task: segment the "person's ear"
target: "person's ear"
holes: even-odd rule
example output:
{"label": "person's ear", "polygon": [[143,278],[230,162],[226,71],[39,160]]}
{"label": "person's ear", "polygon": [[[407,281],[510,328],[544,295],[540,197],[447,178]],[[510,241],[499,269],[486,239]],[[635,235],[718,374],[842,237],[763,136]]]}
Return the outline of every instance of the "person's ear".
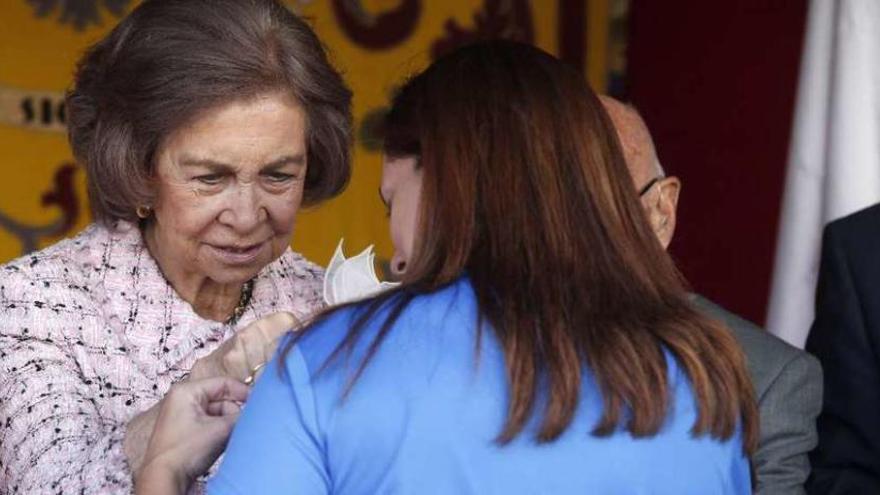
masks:
{"label": "person's ear", "polygon": [[655,186],[658,190],[656,203],[652,209],[652,217],[651,222],[659,241],[664,248],[668,248],[675,231],[677,216],[677,207],[681,186],[681,182],[677,177],[671,176],[663,179]]}

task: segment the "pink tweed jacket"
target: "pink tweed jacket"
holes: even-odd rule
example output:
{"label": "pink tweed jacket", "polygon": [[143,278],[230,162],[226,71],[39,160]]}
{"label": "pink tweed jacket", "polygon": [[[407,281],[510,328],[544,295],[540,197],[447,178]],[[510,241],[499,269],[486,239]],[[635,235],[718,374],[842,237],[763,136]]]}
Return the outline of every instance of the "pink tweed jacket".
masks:
{"label": "pink tweed jacket", "polygon": [[322,306],[322,269],[289,250],[261,271],[256,279],[250,305],[235,327],[201,318],[167,283],[144,245],[139,229],[123,222],[115,231],[94,224],[76,237],[0,266],[0,493],[132,493],[131,475],[122,449],[126,422],[161,399],[175,381],[183,377],[195,362],[249,322],[277,311],[290,311],[303,320]]}

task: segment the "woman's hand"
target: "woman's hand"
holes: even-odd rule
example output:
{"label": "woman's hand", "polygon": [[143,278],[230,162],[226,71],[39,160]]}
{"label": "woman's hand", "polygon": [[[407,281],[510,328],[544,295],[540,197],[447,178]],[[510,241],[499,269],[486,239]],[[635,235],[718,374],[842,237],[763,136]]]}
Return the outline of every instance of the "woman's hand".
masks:
{"label": "woman's hand", "polygon": [[[300,323],[291,313],[279,312],[256,321],[243,328],[210,354],[197,361],[193,367],[186,381],[191,382],[212,378],[226,377],[242,382],[255,379],[263,365],[273,356],[279,340],[288,330],[298,328]],[[145,459],[145,447],[153,434],[159,413],[168,395],[151,408],[134,417],[128,424],[124,444],[124,449],[133,475],[138,478]]]}
{"label": "woman's hand", "polygon": [[197,361],[190,372],[189,380],[198,380],[203,378],[224,376],[244,382],[255,379],[261,367],[272,358],[280,338],[288,331],[299,327],[300,323],[291,313],[279,312],[253,322],[239,331],[210,354]]}
{"label": "woman's hand", "polygon": [[250,388],[236,380],[224,376],[198,380],[190,380],[174,385],[162,401],[154,429],[145,454],[142,468],[135,481],[137,495],[158,494],[184,494],[195,478],[207,471],[222,451],[240,411],[240,405],[247,397]]}

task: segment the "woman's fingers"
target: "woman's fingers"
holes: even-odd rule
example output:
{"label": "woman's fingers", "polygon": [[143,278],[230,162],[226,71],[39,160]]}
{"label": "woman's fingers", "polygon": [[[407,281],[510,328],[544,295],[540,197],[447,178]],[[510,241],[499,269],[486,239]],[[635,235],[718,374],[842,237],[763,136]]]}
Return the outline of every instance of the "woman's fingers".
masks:
{"label": "woman's fingers", "polygon": [[240,333],[232,337],[232,344],[227,351],[221,358],[221,367],[224,375],[238,380],[243,381],[251,374],[251,367],[248,362],[246,341],[249,335]]}
{"label": "woman's fingers", "polygon": [[288,312],[278,312],[253,323],[252,334],[259,343],[258,348],[254,350],[254,358],[259,360],[262,363],[268,362],[273,356],[279,340],[283,336],[293,329],[299,327],[299,322],[295,316]]}
{"label": "woman's fingers", "polygon": [[200,402],[206,406],[214,403],[229,402],[244,402],[250,391],[249,387],[238,381],[229,377],[215,377],[202,380],[197,383],[188,383],[179,385],[194,387],[200,395]]}
{"label": "woman's fingers", "polygon": [[272,358],[280,338],[297,325],[298,321],[292,314],[285,312],[279,312],[255,321],[237,333],[235,337],[240,343],[240,354],[233,357],[241,361],[246,369],[245,378],[251,377],[251,381],[258,375],[260,368]]}
{"label": "woman's fingers", "polygon": [[291,330],[298,328],[300,323],[291,313],[279,312],[255,321],[241,329],[215,351],[199,360],[193,368],[190,375],[191,379],[199,379],[215,376],[226,376],[241,381],[251,383],[259,373],[259,368],[266,364],[273,356],[281,337]]}
{"label": "woman's fingers", "polygon": [[216,401],[208,404],[205,409],[208,415],[213,416],[237,416],[241,408],[238,402],[229,401],[223,400],[225,401]]}
{"label": "woman's fingers", "polygon": [[244,378],[250,376],[255,368],[265,362],[264,353],[264,348],[266,345],[263,335],[258,329],[263,325],[262,320],[258,320],[239,332],[236,336],[241,342],[242,355],[240,356],[246,368],[246,374]]}
{"label": "woman's fingers", "polygon": [[158,463],[169,467],[178,476],[190,480],[203,473],[221,453],[240,411],[239,404],[247,399],[250,388],[230,377],[212,377],[203,379],[186,381],[175,384],[162,400],[158,416],[145,456],[147,466]]}

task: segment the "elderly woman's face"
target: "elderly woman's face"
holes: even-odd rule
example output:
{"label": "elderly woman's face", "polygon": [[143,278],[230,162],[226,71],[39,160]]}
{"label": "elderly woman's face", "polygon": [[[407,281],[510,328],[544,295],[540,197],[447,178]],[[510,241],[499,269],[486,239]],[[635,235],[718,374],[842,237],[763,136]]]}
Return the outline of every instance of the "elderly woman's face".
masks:
{"label": "elderly woman's face", "polygon": [[296,214],[301,203],[307,166],[306,121],[304,111],[291,97],[281,94],[271,94],[253,99],[235,102],[210,110],[166,139],[157,152],[156,173],[158,181],[154,223],[150,228],[163,270],[180,270],[192,275],[207,277],[218,283],[242,283],[253,277],[265,266],[281,255],[290,243]]}

